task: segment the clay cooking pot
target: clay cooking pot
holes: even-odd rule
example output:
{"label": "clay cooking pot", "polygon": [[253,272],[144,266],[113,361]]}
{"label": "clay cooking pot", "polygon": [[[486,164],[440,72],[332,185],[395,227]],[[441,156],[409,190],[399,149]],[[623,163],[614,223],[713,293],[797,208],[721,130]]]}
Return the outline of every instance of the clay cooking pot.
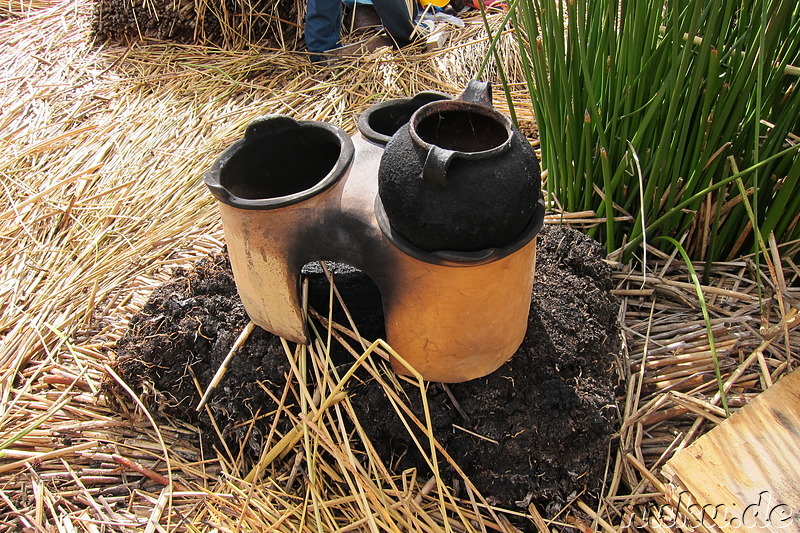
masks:
{"label": "clay cooking pot", "polygon": [[505,246],[519,237],[531,222],[540,194],[540,174],[537,156],[527,140],[512,124],[508,117],[491,106],[491,88],[488,83],[472,81],[459,99],[435,101],[421,107],[412,115],[408,124],[397,131],[386,146],[379,168],[379,193],[381,204],[392,230],[415,246],[428,252],[441,251],[470,252]]}
{"label": "clay cooking pot", "polygon": [[380,145],[386,145],[394,134],[403,126],[407,124],[413,114],[421,107],[434,101],[451,99],[448,95],[433,91],[423,91],[410,98],[391,99],[372,105],[359,117],[358,128],[363,136],[373,142]]}

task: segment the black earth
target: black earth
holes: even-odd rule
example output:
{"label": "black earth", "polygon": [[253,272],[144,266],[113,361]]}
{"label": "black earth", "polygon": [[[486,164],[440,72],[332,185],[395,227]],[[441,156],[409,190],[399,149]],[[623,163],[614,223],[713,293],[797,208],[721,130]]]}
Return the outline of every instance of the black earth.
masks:
{"label": "black earth", "polygon": [[[619,384],[615,363],[621,344],[617,318],[619,305],[611,294],[611,278],[599,244],[575,230],[545,226],[538,239],[536,275],[528,330],[523,344],[509,362],[487,377],[448,386],[455,403],[441,384],[428,386],[428,400],[436,437],[488,500],[506,508],[518,508],[533,502],[545,515],[552,516],[576,495],[591,501],[601,493],[605,469],[619,423],[615,392]],[[191,270],[178,270],[171,281],[157,289],[117,345],[117,371],[157,412],[199,425],[209,440],[217,438],[208,415],[195,412],[200,396],[196,382],[205,389],[248,319],[236,291],[227,255],[221,254],[201,261]],[[266,384],[279,397],[290,367],[279,338],[257,327],[233,362],[209,404],[229,447],[236,453],[243,445],[250,460],[257,459],[272,419],[261,418],[248,436],[248,423],[258,411],[269,412],[276,404],[257,382]],[[348,390],[359,420],[385,463],[398,472],[414,466],[423,474],[429,470],[379,385],[368,379]],[[335,282],[364,337],[383,337],[383,320],[378,289],[363,273],[338,264]],[[320,269],[308,264],[304,270],[310,282],[310,305],[323,312],[327,307],[329,288]],[[409,387],[409,397],[417,414],[423,413],[418,397]],[[444,468],[445,481],[456,480],[454,473]],[[518,526],[534,531],[532,523]]]}

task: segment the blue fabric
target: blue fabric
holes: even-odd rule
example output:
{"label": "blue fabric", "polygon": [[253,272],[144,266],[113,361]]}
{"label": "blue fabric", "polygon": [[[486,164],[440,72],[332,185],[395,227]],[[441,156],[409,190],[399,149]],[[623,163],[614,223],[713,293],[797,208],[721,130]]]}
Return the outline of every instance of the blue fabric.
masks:
{"label": "blue fabric", "polygon": [[323,53],[338,47],[340,43],[340,36],[342,20],[341,0],[308,0],[305,33],[305,39],[308,50],[312,53]]}

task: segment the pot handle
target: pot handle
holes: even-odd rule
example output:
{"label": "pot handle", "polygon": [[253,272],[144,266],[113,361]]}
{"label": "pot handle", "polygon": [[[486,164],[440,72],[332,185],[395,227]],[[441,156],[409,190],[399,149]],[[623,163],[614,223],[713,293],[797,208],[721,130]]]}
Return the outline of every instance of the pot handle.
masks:
{"label": "pot handle", "polygon": [[445,149],[435,145],[430,145],[424,165],[422,175],[424,180],[441,188],[447,188],[447,183],[446,174],[450,163],[457,152]]}
{"label": "pot handle", "polygon": [[491,83],[484,81],[470,80],[467,85],[464,91],[457,99],[460,100],[477,104],[492,108],[492,94]]}

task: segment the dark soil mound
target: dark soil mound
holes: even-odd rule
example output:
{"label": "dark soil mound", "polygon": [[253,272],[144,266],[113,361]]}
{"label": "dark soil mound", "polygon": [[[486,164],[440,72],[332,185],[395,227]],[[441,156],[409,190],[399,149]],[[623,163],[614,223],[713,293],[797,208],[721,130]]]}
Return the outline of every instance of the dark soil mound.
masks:
{"label": "dark soil mound", "polygon": [[[601,246],[576,231],[545,227],[537,251],[537,268],[528,330],[522,346],[510,361],[487,377],[447,386],[461,408],[459,414],[441,384],[428,388],[428,398],[436,436],[478,488],[503,506],[525,505],[532,499],[553,514],[573,492],[585,490],[596,494],[601,487],[609,443],[618,419],[613,391],[616,385],[613,361],[621,346],[617,323],[618,305],[609,292],[611,285],[608,268],[601,260]],[[389,413],[383,421],[373,426],[371,436],[382,457],[402,457],[400,468],[422,465],[422,460],[382,391],[367,384],[354,392],[354,404],[360,408],[359,419],[370,419],[370,413]],[[453,425],[462,427],[490,440],[480,439]]]}
{"label": "dark soil mound", "polygon": [[[454,402],[440,383],[428,388],[428,399],[436,437],[484,495],[509,508],[533,501],[552,515],[575,493],[599,494],[610,443],[618,422],[614,393],[617,382],[613,361],[620,348],[616,303],[610,294],[611,280],[599,245],[576,231],[546,227],[541,233],[537,255],[537,270],[528,331],[523,345],[508,363],[488,377],[449,386]],[[142,312],[132,319],[128,333],[118,343],[118,371],[159,411],[200,425],[211,440],[214,433],[207,415],[194,412],[200,397],[195,380],[205,388],[248,319],[236,292],[226,255],[201,261],[193,270],[177,272],[173,281],[156,290]],[[245,445],[248,455],[256,459],[271,419],[261,419],[245,443],[248,419],[274,409],[275,403],[257,382],[265,383],[279,397],[289,366],[279,339],[257,327],[238,355],[209,403],[229,445],[234,451]],[[386,463],[400,469],[414,467],[427,472],[425,464],[380,387],[373,381],[365,380],[349,391],[360,421]],[[382,337],[383,323],[378,290],[364,274],[346,267],[338,269],[337,286],[364,337]],[[306,268],[310,281],[311,305],[326,309],[329,287],[318,269]],[[421,406],[412,404],[417,395],[408,389],[413,409],[421,414]]]}

